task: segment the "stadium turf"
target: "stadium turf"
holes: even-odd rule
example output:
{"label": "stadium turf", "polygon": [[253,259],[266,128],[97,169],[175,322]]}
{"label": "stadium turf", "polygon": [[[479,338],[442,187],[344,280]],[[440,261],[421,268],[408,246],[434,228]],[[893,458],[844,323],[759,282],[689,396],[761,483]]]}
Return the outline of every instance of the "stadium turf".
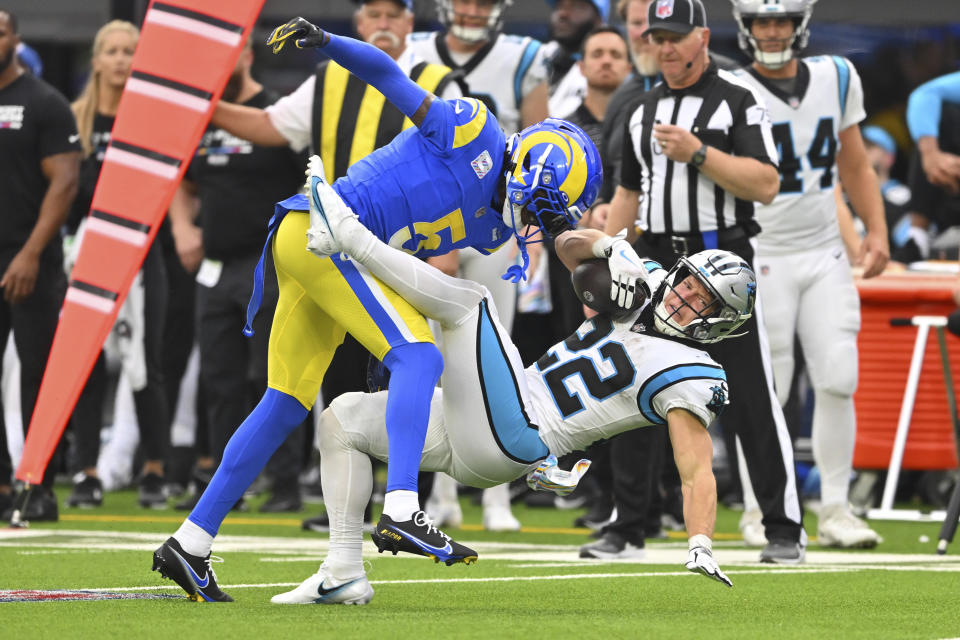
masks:
{"label": "stadium turf", "polygon": [[[955,605],[960,575],[960,539],[944,558],[933,554],[939,523],[872,522],[885,540],[875,551],[824,551],[811,542],[807,563],[799,567],[774,567],[757,564],[758,550],[746,550],[736,532],[738,513],[721,509],[718,519],[716,556],[736,586],[731,589],[682,569],[687,549],[683,535],[649,543],[646,562],[584,562],[577,557],[577,546],[589,540],[586,530],[569,527],[579,511],[515,508],[525,531],[498,535],[481,531],[479,509],[463,499],[465,528],[450,532],[481,552],[477,565],[445,567],[422,558],[378,555],[369,543],[365,549],[368,575],[377,594],[369,606],[271,606],[269,596],[288,590],[315,571],[326,550],[326,535],[300,531],[301,514],[261,515],[255,512],[230,514],[214,550],[225,562],[214,565],[223,588],[237,600],[229,605],[196,604],[182,598],[62,601],[54,598],[181,596],[179,589],[150,571],[151,550],[175,529],[184,514],[173,511],[145,511],[136,507],[132,491],[108,494],[104,508],[93,510],[66,509],[57,525],[35,523],[27,532],[0,531],[0,613],[5,637],[105,638],[110,637],[167,638],[219,637],[242,638],[331,637],[440,638],[760,638],[939,638],[960,636],[960,612]],[[807,514],[807,530],[815,534],[815,515]],[[36,590],[44,593],[13,595],[13,590]],[[47,593],[82,589],[82,594]]]}

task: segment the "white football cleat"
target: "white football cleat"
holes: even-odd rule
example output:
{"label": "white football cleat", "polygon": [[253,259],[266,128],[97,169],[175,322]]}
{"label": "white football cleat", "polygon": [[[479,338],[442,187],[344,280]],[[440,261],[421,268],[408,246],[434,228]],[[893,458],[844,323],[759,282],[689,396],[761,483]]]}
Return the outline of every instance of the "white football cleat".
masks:
{"label": "white football cleat", "polygon": [[319,156],[310,156],[308,163],[306,188],[310,211],[310,226],[307,232],[307,250],[321,257],[326,257],[342,252],[344,248],[335,230],[347,218],[357,218],[355,214],[326,181],[323,163]]}
{"label": "white football cleat", "polygon": [[508,506],[503,506],[498,505],[484,507],[483,512],[483,523],[484,529],[488,531],[501,532],[520,531],[521,527],[521,523],[512,513]]}
{"label": "white football cleat", "polygon": [[749,547],[763,547],[767,545],[768,541],[765,534],[765,529],[762,522],[762,512],[758,509],[751,509],[744,511],[739,522],[739,529],[743,537],[745,544]]}
{"label": "white football cleat", "polygon": [[293,590],[271,597],[271,603],[278,604],[334,604],[361,605],[369,603],[374,595],[374,591],[365,574],[346,580],[336,580],[329,575],[322,566],[317,573],[309,577]]}
{"label": "white football cleat", "polygon": [[862,520],[854,515],[844,504],[826,505],[819,512],[818,531],[818,538],[821,546],[849,548],[874,548],[880,541],[880,536]]}

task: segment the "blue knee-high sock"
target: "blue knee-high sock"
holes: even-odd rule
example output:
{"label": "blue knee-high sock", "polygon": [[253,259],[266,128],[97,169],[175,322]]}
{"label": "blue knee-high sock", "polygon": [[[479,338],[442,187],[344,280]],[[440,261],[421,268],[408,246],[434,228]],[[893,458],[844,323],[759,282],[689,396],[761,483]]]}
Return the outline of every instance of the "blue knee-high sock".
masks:
{"label": "blue knee-high sock", "polygon": [[433,394],[443,368],[442,356],[436,346],[430,343],[410,343],[392,349],[382,361],[391,371],[386,412],[386,426],[388,437],[388,452],[387,491],[400,490],[417,491],[417,478],[428,424],[430,407]]}
{"label": "blue knee-high sock", "polygon": [[298,400],[287,394],[268,388],[261,400],[229,440],[225,448],[222,459],[212,479],[188,519],[215,537],[225,516],[265,466],[271,456],[287,437],[306,417],[308,412]]}

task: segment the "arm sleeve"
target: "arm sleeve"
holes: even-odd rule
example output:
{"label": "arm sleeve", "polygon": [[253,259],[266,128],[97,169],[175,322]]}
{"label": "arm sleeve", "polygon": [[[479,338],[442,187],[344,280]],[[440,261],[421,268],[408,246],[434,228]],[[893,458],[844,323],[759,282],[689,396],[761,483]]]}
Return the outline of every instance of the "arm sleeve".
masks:
{"label": "arm sleeve", "polygon": [[642,170],[638,160],[631,132],[635,128],[639,139],[643,113],[643,105],[639,105],[630,117],[626,119],[623,128],[619,184],[625,188],[634,191],[643,192],[642,177]]}
{"label": "arm sleeve", "polygon": [[926,136],[939,137],[942,102],[946,101],[960,103],[960,71],[939,77],[924,84],[912,92],[909,98],[906,115],[909,130],[914,141]]}
{"label": "arm sleeve", "polygon": [[329,34],[330,42],[320,50],[366,83],[375,87],[395,106],[406,116],[411,117],[422,104],[428,93],[407,77],[391,57],[374,46],[355,39]]}

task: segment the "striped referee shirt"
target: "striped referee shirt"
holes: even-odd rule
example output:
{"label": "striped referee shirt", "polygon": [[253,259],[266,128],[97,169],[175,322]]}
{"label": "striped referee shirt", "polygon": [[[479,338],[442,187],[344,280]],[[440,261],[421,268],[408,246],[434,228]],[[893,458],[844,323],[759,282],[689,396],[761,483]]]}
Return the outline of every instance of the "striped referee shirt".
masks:
{"label": "striped referee shirt", "polygon": [[689,130],[704,143],[732,155],[749,157],[777,166],[778,154],[772,136],[769,114],[762,99],[749,84],[711,63],[699,80],[692,86],[677,90],[670,89],[664,81],[641,98],[626,125],[620,183],[624,188],[642,193],[639,216],[641,227],[651,233],[683,234],[727,229],[752,219],[754,215],[754,202],[734,198],[691,164],[670,160],[662,151],[652,135],[654,123],[672,124]]}

